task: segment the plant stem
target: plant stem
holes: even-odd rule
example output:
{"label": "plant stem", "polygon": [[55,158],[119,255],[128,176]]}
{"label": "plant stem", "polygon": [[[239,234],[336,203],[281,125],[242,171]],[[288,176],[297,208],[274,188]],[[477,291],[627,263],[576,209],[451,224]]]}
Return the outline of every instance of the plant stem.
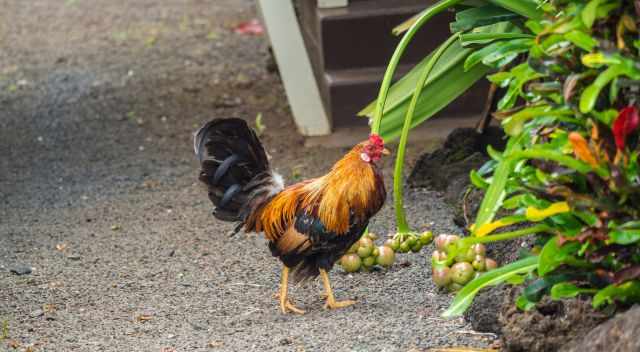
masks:
{"label": "plant stem", "polygon": [[395,50],[385,72],[376,103],[376,107],[372,126],[371,133],[379,133],[380,126],[386,100],[393,76],[395,72],[400,59],[416,32],[430,19],[437,14],[463,1],[464,0],[442,0],[429,8],[420,16],[404,35]]}
{"label": "plant stem", "polygon": [[393,181],[394,189],[394,202],[398,232],[405,233],[410,231],[403,205],[403,181],[404,159],[408,137],[414,115],[417,102],[421,94],[423,88],[427,80],[435,65],[447,48],[457,40],[459,39],[459,34],[455,34],[445,41],[435,52],[421,73],[406,113],[404,123],[399,141],[397,155],[395,164]]}
{"label": "plant stem", "polygon": [[543,224],[539,224],[534,226],[526,228],[508,232],[501,233],[499,234],[480,237],[468,237],[461,240],[463,242],[463,246],[470,245],[478,243],[488,243],[492,242],[508,240],[528,235],[535,233],[543,232],[547,232],[550,230],[549,226]]}

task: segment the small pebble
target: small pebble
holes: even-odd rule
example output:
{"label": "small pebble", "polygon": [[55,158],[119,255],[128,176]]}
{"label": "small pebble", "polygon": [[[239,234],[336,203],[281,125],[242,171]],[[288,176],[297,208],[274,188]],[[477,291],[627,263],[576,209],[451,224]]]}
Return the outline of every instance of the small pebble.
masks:
{"label": "small pebble", "polygon": [[32,268],[28,266],[23,265],[19,265],[12,268],[10,268],[10,272],[15,274],[18,275],[27,275],[32,273]]}
{"label": "small pebble", "polygon": [[44,311],[40,309],[39,309],[30,313],[29,315],[31,318],[35,318],[40,317],[44,315]]}

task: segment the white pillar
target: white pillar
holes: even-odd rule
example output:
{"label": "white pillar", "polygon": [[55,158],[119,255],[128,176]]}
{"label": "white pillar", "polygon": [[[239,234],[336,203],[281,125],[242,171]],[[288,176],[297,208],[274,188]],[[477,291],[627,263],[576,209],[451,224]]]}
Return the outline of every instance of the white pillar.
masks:
{"label": "white pillar", "polygon": [[308,136],[326,135],[331,133],[331,125],[323,105],[319,89],[314,76],[310,60],[307,53],[292,2],[288,0],[258,0],[267,31],[283,83],[288,100],[292,110],[295,122],[301,134]]}

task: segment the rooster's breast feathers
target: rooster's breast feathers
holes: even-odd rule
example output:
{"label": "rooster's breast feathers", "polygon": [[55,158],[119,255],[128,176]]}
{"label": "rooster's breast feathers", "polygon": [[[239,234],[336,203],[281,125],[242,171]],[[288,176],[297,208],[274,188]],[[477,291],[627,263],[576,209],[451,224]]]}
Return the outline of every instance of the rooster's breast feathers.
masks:
{"label": "rooster's breast feathers", "polygon": [[[247,222],[247,230],[263,232],[269,241],[276,241],[293,225],[303,220],[296,220],[303,215],[316,221],[316,227],[321,225],[328,234],[343,235],[349,233],[354,223],[361,223],[366,221],[380,209],[384,202],[386,195],[382,178],[374,166],[360,160],[359,155],[352,151],[334,165],[329,173],[321,177],[304,181],[293,185],[286,188],[265,205],[254,217],[254,221]],[[307,231],[301,231],[308,235]]]}

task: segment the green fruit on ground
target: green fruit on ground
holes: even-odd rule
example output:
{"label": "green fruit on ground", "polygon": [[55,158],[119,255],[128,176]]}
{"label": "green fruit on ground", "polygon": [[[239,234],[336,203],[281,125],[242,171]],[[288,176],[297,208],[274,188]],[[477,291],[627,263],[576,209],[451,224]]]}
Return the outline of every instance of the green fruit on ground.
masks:
{"label": "green fruit on ground", "polygon": [[412,247],[418,240],[417,236],[411,234],[407,237],[406,242],[408,242],[409,246]]}
{"label": "green fruit on ground", "polygon": [[361,247],[374,247],[374,244],[372,240],[366,236],[363,236],[358,242]]}
{"label": "green fruit on ground", "polygon": [[398,240],[394,239],[389,239],[384,242],[384,246],[386,246],[392,249],[394,252],[399,250],[400,244],[400,243]]}
{"label": "green fruit on ground", "polygon": [[445,241],[445,250],[452,244],[456,243],[460,238],[459,236],[455,235],[448,235]]}
{"label": "green fruit on ground", "polygon": [[378,239],[378,235],[377,235],[374,233],[370,232],[366,235],[373,241],[374,241]]}
{"label": "green fruit on ground", "polygon": [[418,241],[416,241],[411,247],[411,251],[415,253],[417,253],[422,249],[423,245]]}
{"label": "green fruit on ground", "polygon": [[469,260],[466,251],[459,251],[454,258],[454,259],[457,263],[468,262]]}
{"label": "green fruit on ground", "polygon": [[441,234],[437,236],[434,241],[437,250],[444,251],[446,250],[446,244],[448,236],[447,234]]}
{"label": "green fruit on ground", "polygon": [[406,253],[410,251],[410,247],[407,241],[403,242],[402,242],[399,247],[399,251],[402,253]]}
{"label": "green fruit on ground", "polygon": [[435,284],[439,287],[443,287],[448,285],[451,283],[451,279],[450,268],[446,266],[441,266],[437,267],[432,268],[432,279]]}
{"label": "green fruit on ground", "polygon": [[376,258],[372,256],[371,256],[364,258],[362,261],[363,266],[368,268],[373,267],[376,263]]}
{"label": "green fruit on ground", "polygon": [[369,257],[372,254],[373,250],[373,246],[360,246],[357,251],[357,255],[363,258]]}
{"label": "green fruit on ground", "polygon": [[375,257],[379,256],[380,253],[379,248],[380,247],[374,247],[373,251],[372,252],[371,256]]}
{"label": "green fruit on ground", "polygon": [[419,241],[423,246],[431,243],[433,239],[433,233],[430,231],[424,231],[419,237]]}
{"label": "green fruit on ground", "polygon": [[377,264],[380,265],[384,267],[388,267],[392,265],[394,263],[395,259],[395,252],[390,247],[386,246],[382,246],[378,247],[379,254],[376,259]]}
{"label": "green fruit on ground", "polygon": [[485,261],[485,266],[487,271],[493,270],[494,269],[498,267],[498,263],[494,260],[490,258],[486,258]]}
{"label": "green fruit on ground", "polygon": [[472,262],[471,264],[476,271],[485,271],[486,269],[486,261],[484,256],[480,255],[476,255],[476,256]]}
{"label": "green fruit on ground", "polygon": [[471,248],[475,255],[479,255],[484,256],[486,255],[486,247],[484,244],[478,243],[473,245],[472,244]]}
{"label": "green fruit on ground", "polygon": [[455,257],[455,261],[458,262],[471,262],[475,259],[475,255],[474,251],[470,248],[466,249],[466,250],[462,249],[458,250],[458,251]]}
{"label": "green fruit on ground", "polygon": [[444,251],[436,250],[432,252],[432,261],[439,262],[441,262],[446,261],[447,257],[447,255]]}
{"label": "green fruit on ground", "polygon": [[453,282],[451,282],[447,287],[447,289],[451,292],[456,292],[463,288],[464,286],[460,284]]}
{"label": "green fruit on ground", "polygon": [[341,259],[340,263],[343,268],[346,272],[350,272],[350,273],[358,271],[360,268],[362,263],[361,259],[358,255],[354,254],[345,254]]}
{"label": "green fruit on ground", "polygon": [[347,252],[348,254],[357,253],[357,251],[359,247],[359,242],[355,242],[349,249]]}
{"label": "green fruit on ground", "polygon": [[462,262],[454,264],[451,268],[451,278],[453,282],[463,285],[470,281],[474,275],[474,270],[471,264],[467,262]]}

